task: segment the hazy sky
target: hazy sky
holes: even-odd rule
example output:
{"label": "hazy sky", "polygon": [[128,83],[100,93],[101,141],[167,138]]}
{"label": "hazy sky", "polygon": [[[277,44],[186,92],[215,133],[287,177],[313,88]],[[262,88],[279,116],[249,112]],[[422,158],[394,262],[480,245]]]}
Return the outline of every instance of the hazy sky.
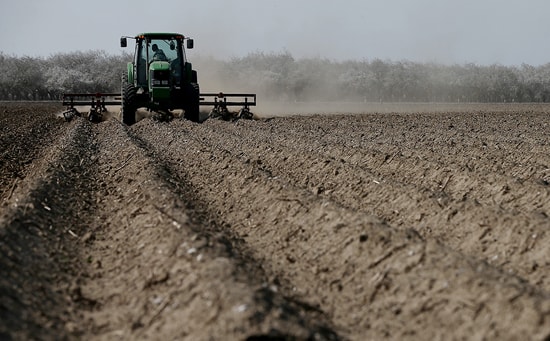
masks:
{"label": "hazy sky", "polygon": [[523,63],[538,65],[550,62],[550,0],[271,0],[156,0],[152,1],[100,0],[0,0],[0,51],[12,55],[47,56],[55,53],[82,50],[104,50],[117,55],[121,50],[118,39],[122,35],[133,36],[140,32],[159,31],[180,32],[195,39],[195,49],[188,55],[211,55],[219,57],[243,56],[251,52],[290,52],[295,58],[320,57],[334,60],[355,59],[384,59],[447,63],[466,63],[516,65]]}

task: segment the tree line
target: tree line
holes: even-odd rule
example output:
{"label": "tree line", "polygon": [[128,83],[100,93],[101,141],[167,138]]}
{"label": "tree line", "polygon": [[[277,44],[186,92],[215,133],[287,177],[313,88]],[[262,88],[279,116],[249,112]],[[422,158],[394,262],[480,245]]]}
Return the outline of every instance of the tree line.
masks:
{"label": "tree line", "polygon": [[125,68],[126,61],[132,58],[128,55],[110,55],[102,51],[90,51],[78,52],[54,54],[47,58],[42,57],[16,56],[11,56],[0,53],[0,100],[58,100],[64,92],[82,92],[86,93],[120,91],[120,81],[121,73]]}
{"label": "tree line", "polygon": [[[373,59],[338,61],[321,58],[295,59],[289,52],[273,53],[254,52],[242,57],[235,57],[224,60],[218,58],[199,56],[193,58],[194,67],[198,70],[200,87],[205,91],[256,92],[263,99],[277,101],[353,101],[382,102],[550,102],[550,63],[539,66],[523,64],[519,66],[479,65],[472,63],[447,65],[435,63],[426,63]],[[0,53],[0,100],[58,100],[64,92],[88,93],[120,91],[120,76],[126,68],[126,63],[132,59],[130,54],[111,55],[103,51],[81,51],[69,53],[60,53],[45,57],[11,56]]]}

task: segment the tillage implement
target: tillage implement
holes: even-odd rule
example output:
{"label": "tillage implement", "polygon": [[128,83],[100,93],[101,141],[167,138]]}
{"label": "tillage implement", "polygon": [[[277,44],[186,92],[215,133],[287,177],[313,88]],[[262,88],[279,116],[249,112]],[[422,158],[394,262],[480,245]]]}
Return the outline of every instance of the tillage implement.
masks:
{"label": "tillage implement", "polygon": [[[143,33],[133,37],[120,37],[120,47],[127,47],[129,38],[135,40],[135,51],[133,60],[127,64],[127,70],[123,73],[121,83],[121,93],[104,93],[88,94],[68,93],[63,95],[63,105],[67,106],[67,110],[64,114],[65,118],[70,119],[79,113],[75,106],[91,106],[88,117],[92,121],[101,121],[103,113],[107,111],[107,105],[121,105],[121,121],[128,125],[136,124],[138,109],[145,109],[156,113],[155,117],[165,121],[173,118],[175,110],[182,110],[184,118],[196,122],[201,122],[200,106],[208,106],[213,107],[208,117],[229,120],[254,118],[249,108],[256,105],[256,94],[241,93],[237,94],[227,93],[200,93],[197,71],[193,69],[192,65],[187,59],[185,50],[193,48],[194,40],[177,33]],[[241,106],[240,110],[235,113],[229,111],[228,106]]]}

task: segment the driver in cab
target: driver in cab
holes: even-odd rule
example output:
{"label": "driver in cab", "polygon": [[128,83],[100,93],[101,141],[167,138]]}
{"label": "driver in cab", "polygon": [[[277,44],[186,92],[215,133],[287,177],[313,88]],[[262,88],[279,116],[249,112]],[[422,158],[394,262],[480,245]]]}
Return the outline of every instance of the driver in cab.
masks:
{"label": "driver in cab", "polygon": [[153,44],[152,47],[153,54],[152,61],[166,61],[168,60],[163,50],[158,48],[158,46],[157,44]]}

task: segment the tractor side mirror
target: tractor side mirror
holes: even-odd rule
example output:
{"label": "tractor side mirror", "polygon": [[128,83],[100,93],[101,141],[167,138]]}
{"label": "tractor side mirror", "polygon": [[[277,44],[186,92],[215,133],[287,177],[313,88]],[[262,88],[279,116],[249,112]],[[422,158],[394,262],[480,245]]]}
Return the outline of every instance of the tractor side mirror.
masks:
{"label": "tractor side mirror", "polygon": [[188,39],[187,42],[187,49],[193,49],[194,45],[194,43],[193,39]]}
{"label": "tractor side mirror", "polygon": [[124,48],[127,47],[127,41],[126,37],[121,37],[120,40],[120,46]]}

